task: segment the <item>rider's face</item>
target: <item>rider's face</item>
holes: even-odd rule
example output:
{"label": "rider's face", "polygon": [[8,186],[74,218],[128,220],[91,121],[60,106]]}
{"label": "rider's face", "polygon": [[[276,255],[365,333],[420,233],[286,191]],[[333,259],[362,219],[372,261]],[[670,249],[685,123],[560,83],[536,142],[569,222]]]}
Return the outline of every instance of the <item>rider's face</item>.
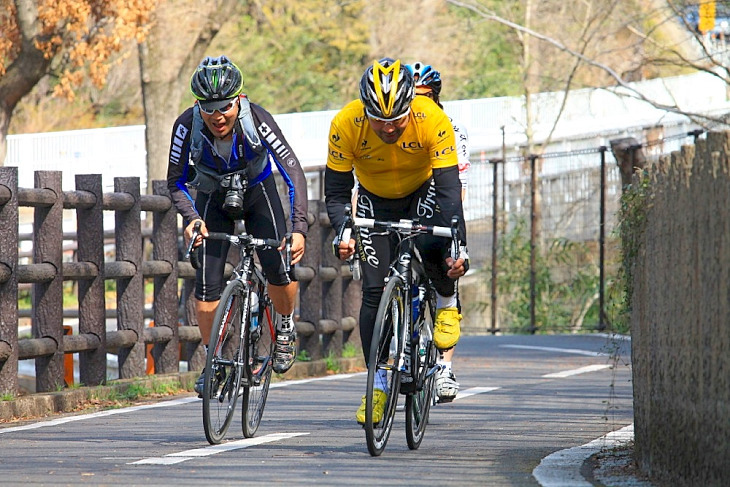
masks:
{"label": "rider's face", "polygon": [[393,144],[398,140],[405,130],[409,122],[409,114],[407,113],[401,117],[391,121],[385,121],[374,117],[368,116],[369,123],[372,129],[381,140],[387,144]]}
{"label": "rider's face", "polygon": [[235,122],[238,115],[239,107],[238,99],[236,99],[235,104],[236,106],[226,111],[216,110],[211,114],[209,114],[202,110],[200,112],[204,122],[214,137],[221,139],[231,139]]}

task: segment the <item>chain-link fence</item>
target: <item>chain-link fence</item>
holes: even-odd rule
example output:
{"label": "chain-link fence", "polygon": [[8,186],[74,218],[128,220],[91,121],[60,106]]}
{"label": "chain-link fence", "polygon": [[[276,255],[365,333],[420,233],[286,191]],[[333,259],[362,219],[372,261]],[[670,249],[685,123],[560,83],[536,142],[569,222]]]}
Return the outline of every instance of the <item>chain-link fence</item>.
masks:
{"label": "chain-link fence", "polygon": [[684,126],[656,127],[633,133],[609,134],[597,139],[603,144],[573,150],[524,156],[506,154],[500,159],[473,158],[465,204],[470,255],[473,272],[462,280],[461,290],[465,311],[464,328],[466,332],[577,332],[601,330],[622,331],[621,306],[623,298],[619,277],[621,255],[618,231],[622,186],[630,182],[631,174],[659,157],[693,141],[702,132]]}

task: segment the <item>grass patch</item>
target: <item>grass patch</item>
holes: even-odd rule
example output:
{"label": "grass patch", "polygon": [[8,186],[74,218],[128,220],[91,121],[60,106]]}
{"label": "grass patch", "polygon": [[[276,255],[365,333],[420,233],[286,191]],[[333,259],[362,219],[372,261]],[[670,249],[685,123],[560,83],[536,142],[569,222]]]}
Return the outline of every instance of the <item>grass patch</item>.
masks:
{"label": "grass patch", "polygon": [[361,355],[362,352],[360,348],[348,342],[344,344],[342,352],[342,358],[355,358]]}
{"label": "grass patch", "polygon": [[332,350],[330,350],[327,356],[324,358],[327,371],[333,373],[338,373],[341,369],[338,361],[336,356]]}

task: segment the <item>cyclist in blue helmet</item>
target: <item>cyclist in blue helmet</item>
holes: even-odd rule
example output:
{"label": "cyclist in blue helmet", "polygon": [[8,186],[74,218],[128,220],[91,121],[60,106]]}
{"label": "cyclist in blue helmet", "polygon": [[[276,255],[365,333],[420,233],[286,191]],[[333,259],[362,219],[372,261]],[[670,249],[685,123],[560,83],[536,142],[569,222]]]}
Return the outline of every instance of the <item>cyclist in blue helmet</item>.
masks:
{"label": "cyclist in blue helmet", "polygon": [[[442,88],[442,81],[440,72],[434,69],[431,65],[420,62],[416,62],[407,66],[413,75],[415,82],[416,95],[430,98],[441,108],[440,95]],[[451,402],[459,392],[459,384],[456,380],[452,367],[452,363],[455,347],[441,352],[439,359],[440,370],[436,380],[437,394],[440,402]],[[459,176],[462,188],[461,196],[463,201],[466,195],[467,177],[470,166],[468,140],[468,134],[465,127],[453,118],[449,117],[454,130],[458,158]],[[459,300],[458,307],[461,311],[461,304]]]}

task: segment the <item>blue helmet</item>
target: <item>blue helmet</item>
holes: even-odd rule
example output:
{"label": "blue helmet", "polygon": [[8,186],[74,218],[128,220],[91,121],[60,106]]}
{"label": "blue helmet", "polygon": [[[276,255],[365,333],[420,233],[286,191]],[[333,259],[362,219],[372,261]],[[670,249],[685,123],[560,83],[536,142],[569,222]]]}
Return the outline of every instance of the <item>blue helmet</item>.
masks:
{"label": "blue helmet", "polygon": [[439,71],[436,70],[430,65],[419,62],[415,62],[415,63],[407,65],[407,67],[414,77],[416,87],[421,86],[429,87],[438,98],[442,87],[442,83]]}

